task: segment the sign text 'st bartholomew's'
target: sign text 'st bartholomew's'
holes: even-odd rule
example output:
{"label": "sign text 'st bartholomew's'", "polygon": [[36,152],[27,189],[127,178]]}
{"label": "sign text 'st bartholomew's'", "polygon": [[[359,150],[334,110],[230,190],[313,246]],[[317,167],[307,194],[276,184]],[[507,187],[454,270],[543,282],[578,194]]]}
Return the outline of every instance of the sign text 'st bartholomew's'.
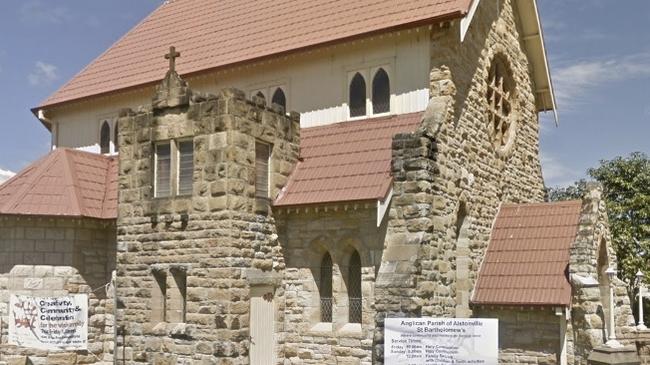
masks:
{"label": "sign text 'st bartholomew's'", "polygon": [[481,365],[498,365],[498,319],[420,318],[386,318],[385,323],[385,333],[384,352],[386,365],[419,365],[423,364],[456,365],[476,364]]}

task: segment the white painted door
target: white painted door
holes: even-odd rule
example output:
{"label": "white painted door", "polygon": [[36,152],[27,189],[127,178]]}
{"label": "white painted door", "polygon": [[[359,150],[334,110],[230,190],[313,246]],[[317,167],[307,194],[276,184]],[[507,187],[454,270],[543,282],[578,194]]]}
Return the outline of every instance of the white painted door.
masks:
{"label": "white painted door", "polygon": [[275,365],[275,348],[274,327],[275,323],[274,292],[273,287],[251,287],[250,327],[251,344],[250,349],[250,365]]}

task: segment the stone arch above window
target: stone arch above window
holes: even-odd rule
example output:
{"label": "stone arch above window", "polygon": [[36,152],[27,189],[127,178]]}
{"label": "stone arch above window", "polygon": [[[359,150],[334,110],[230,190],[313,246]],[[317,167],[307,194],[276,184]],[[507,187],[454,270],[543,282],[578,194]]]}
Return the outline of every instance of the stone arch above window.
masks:
{"label": "stone arch above window", "polygon": [[493,58],[488,75],[487,92],[486,96],[488,107],[487,111],[489,123],[489,129],[491,142],[498,152],[506,152],[514,140],[515,128],[515,118],[514,114],[515,98],[515,83],[512,75],[512,71],[504,55],[498,54]]}
{"label": "stone arch above window", "polygon": [[366,83],[364,78],[358,71],[353,77],[350,83],[349,90],[349,107],[350,117],[355,117],[362,116],[366,115]]}
{"label": "stone arch above window", "polygon": [[320,297],[320,312],[321,322],[326,322],[331,323],[333,315],[333,288],[332,284],[333,270],[333,263],[330,253],[326,251],[322,258],[320,265],[319,291]]}
{"label": "stone arch above window", "polygon": [[388,74],[383,68],[379,68],[376,72],[373,78],[372,85],[372,98],[373,114],[386,113],[390,111],[390,82]]}
{"label": "stone arch above window", "polygon": [[354,250],[350,256],[348,266],[348,303],[349,307],[348,309],[349,323],[362,323],[362,290],[361,259],[358,251]]}
{"label": "stone arch above window", "polygon": [[111,153],[110,152],[110,144],[111,136],[110,125],[108,121],[104,121],[101,126],[100,133],[100,153],[105,154]]}
{"label": "stone arch above window", "polygon": [[286,96],[282,88],[279,87],[275,89],[275,90],[272,97],[272,104],[276,104],[282,106],[282,107],[286,112]]}

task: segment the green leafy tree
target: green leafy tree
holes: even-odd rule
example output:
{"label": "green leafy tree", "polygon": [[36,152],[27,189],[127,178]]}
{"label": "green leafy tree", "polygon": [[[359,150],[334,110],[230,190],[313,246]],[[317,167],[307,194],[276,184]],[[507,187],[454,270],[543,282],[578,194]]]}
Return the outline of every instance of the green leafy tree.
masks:
{"label": "green leafy tree", "polygon": [[564,187],[546,187],[546,193],[547,201],[556,201],[573,200],[577,200],[581,199],[584,193],[587,183],[585,179],[581,179],[575,182],[571,185]]}
{"label": "green leafy tree", "polygon": [[650,161],[646,153],[636,152],[625,158],[621,157],[601,161],[599,166],[588,170],[588,174],[594,179],[602,184],[604,197],[606,203],[613,243],[618,259],[619,278],[627,282],[631,293],[634,286],[635,274],[639,269],[646,274],[650,273],[649,255],[650,251]]}

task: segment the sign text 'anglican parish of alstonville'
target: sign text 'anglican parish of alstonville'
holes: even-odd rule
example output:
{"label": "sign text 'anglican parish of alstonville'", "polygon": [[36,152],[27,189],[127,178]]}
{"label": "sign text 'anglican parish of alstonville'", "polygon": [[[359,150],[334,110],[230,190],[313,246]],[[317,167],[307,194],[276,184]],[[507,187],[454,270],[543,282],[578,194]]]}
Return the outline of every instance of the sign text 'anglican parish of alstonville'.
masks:
{"label": "sign text 'anglican parish of alstonville'", "polygon": [[385,318],[385,331],[384,352],[386,365],[421,365],[425,364],[444,365],[498,365],[498,319],[450,318]]}

